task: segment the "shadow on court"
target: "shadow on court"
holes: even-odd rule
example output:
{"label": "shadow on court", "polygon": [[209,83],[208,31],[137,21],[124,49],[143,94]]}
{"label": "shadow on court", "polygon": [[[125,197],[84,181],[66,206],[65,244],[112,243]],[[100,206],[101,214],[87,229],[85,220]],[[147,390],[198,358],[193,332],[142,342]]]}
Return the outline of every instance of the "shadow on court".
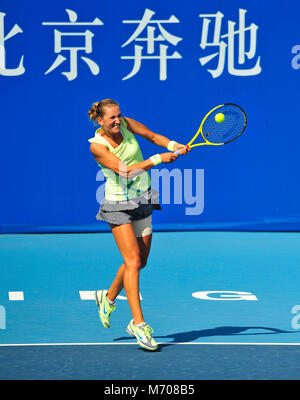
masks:
{"label": "shadow on court", "polygon": [[[155,339],[173,339],[173,343],[186,343],[195,341],[200,338],[208,337],[223,336],[241,336],[273,334],[296,333],[298,331],[288,331],[275,328],[263,327],[255,326],[243,327],[223,326],[210,329],[202,330],[197,330],[177,333],[173,333],[168,335],[162,336],[158,336],[154,335]],[[128,336],[114,339],[114,341],[129,340]],[[260,332],[246,332],[249,330],[263,330]],[[134,340],[136,338],[130,338]],[[166,343],[167,346],[170,343]]]}

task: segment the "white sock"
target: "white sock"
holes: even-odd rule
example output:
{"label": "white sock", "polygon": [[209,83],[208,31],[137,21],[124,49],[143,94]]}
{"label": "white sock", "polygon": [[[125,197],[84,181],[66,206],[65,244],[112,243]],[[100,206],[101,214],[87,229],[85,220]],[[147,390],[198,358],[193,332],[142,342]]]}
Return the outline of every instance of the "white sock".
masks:
{"label": "white sock", "polygon": [[136,325],[135,326],[140,328],[141,327],[147,324],[145,323],[147,322],[143,322],[143,323]]}
{"label": "white sock", "polygon": [[106,298],[110,305],[115,305],[115,301],[112,301],[108,299],[107,295],[106,294]]}

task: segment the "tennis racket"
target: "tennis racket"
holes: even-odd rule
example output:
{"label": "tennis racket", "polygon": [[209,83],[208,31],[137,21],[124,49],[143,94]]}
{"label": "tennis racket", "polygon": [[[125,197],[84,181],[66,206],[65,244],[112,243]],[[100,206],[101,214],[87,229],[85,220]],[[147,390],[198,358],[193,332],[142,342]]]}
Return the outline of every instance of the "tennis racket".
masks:
{"label": "tennis racket", "polygon": [[[188,149],[199,146],[206,145],[211,145],[218,146],[230,143],[239,137],[244,131],[247,125],[247,118],[245,113],[241,107],[233,103],[224,103],[226,104],[219,105],[208,112],[202,121],[200,126],[197,132],[187,145]],[[194,143],[198,137],[204,140],[204,142]],[[180,154],[181,149],[175,152],[176,154]]]}

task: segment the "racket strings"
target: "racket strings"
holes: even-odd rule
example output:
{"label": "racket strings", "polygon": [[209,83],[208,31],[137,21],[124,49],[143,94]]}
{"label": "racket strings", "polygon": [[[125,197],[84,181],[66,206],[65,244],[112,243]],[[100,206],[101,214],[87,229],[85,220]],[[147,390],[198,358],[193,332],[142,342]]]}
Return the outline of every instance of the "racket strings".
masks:
{"label": "racket strings", "polygon": [[[204,139],[212,143],[228,143],[241,134],[244,128],[245,124],[245,116],[243,112],[240,108],[235,105],[230,104],[219,107],[210,114],[208,116],[204,122],[202,128],[202,132]],[[217,122],[215,119],[216,114],[220,113],[224,114],[225,118],[223,122]]]}

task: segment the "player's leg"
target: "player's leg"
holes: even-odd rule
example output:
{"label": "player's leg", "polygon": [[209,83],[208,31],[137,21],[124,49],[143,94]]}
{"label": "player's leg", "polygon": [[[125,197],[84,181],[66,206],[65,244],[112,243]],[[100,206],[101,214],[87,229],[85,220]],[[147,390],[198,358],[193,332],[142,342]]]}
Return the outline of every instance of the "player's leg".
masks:
{"label": "player's leg", "polygon": [[[124,286],[123,282],[124,276],[125,266],[124,262],[120,267],[107,293],[107,298],[112,302],[114,301],[122,290]],[[139,249],[141,261],[141,265],[140,269],[144,268],[146,265],[150,250],[152,238],[152,234],[137,238]]]}
{"label": "player's leg", "polygon": [[[130,335],[135,337],[140,345],[147,350],[155,351],[158,347],[157,343],[152,336],[153,330],[150,325],[145,322],[141,309],[139,293],[139,272],[146,264],[150,249],[152,237],[152,227],[150,219],[141,222],[137,225],[129,224],[113,227],[112,230],[113,234],[125,262],[125,266],[121,266],[121,270],[119,276],[118,291],[121,286],[121,277],[123,273],[123,283],[133,318],[128,325],[126,330]],[[141,229],[142,227],[142,234],[140,237]]]}
{"label": "player's leg", "polygon": [[124,260],[124,265],[122,265],[118,271],[116,285],[118,291],[121,286],[121,279],[123,275],[123,285],[132,314],[134,322],[137,325],[145,321],[142,313],[139,294],[139,272],[143,265],[143,262],[138,240],[136,237],[132,224],[125,224],[123,225],[111,226],[113,235]]}

